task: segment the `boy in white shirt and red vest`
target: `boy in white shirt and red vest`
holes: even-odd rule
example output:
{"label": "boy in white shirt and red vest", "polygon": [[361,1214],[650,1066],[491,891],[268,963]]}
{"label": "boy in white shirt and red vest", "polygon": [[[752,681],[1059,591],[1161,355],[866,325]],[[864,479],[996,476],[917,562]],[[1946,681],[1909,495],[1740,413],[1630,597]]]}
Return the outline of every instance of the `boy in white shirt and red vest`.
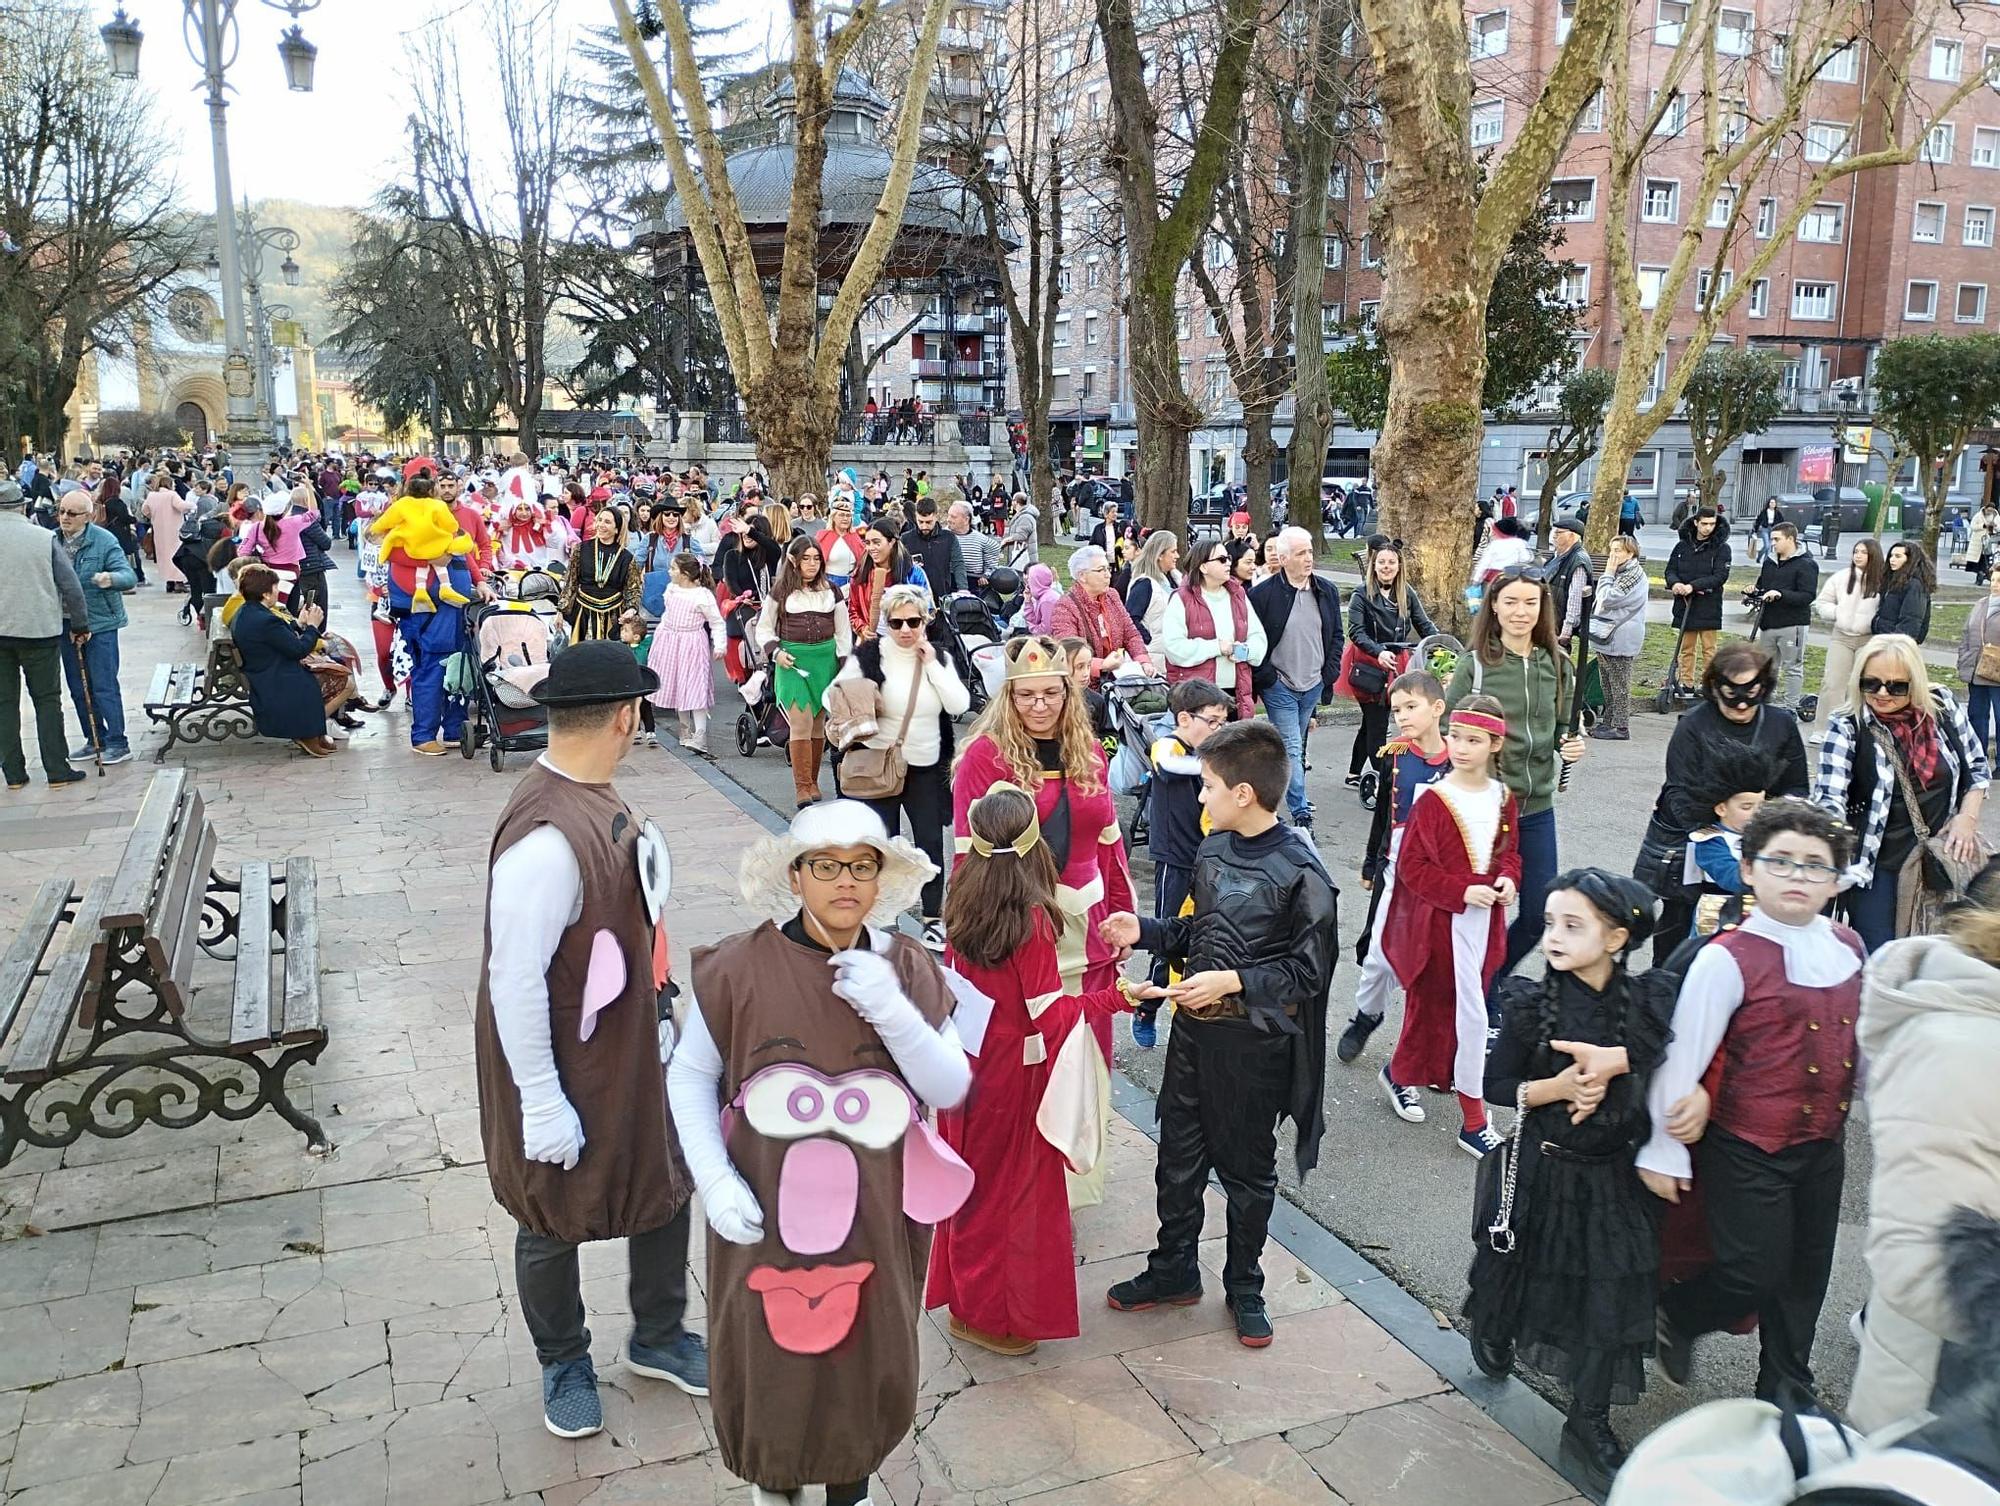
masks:
{"label": "boy in white shirt and red vest", "polygon": [[[1657,1363],[1670,1383],[1686,1381],[1695,1338],[1758,1315],[1762,1350],[1755,1394],[1772,1401],[1787,1382],[1811,1387],[1810,1354],[1832,1264],[1844,1176],[1843,1128],[1850,1108],[1864,952],[1856,933],[1824,916],[1848,857],[1852,835],[1833,815],[1802,800],[1787,798],[1763,804],[1742,835],[1743,872],[1756,906],[1739,927],[1722,931],[1695,954],[1675,1004],[1672,1045],[1648,1092],[1654,1130],[1636,1162],[1647,1187],[1669,1202],[1699,1185],[1714,1262],[1697,1275],[1661,1295]],[[1698,1132],[1681,1100],[1701,1087],[1708,1100],[1705,1131]]]}

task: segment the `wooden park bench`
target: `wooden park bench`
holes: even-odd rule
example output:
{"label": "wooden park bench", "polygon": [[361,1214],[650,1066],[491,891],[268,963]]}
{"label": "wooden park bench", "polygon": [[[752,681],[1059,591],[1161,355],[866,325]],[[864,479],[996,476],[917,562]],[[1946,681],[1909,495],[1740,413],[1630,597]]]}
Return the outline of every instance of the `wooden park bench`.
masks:
{"label": "wooden park bench", "polygon": [[255,735],[254,719],[238,653],[219,609],[208,611],[208,651],[205,663],[184,662],[158,664],[143,705],[148,718],[167,727],[167,738],[154,757],[161,763],[176,742],[222,741]]}
{"label": "wooden park bench", "polygon": [[[233,881],[212,868],[218,836],[183,768],[155,774],[115,872],[77,889],[63,878],[42,885],[0,961],[0,1167],[23,1145],[60,1148],[89,1135],[119,1139],[149,1122],[176,1129],[212,1115],[240,1121],[269,1106],[304,1135],[312,1152],[330,1148],[319,1123],[292,1103],[286,1078],[295,1064],[317,1060],[326,1043],[320,1000],[315,872],[310,858],[244,862]],[[193,1018],[198,986],[192,981],[197,952],[235,964],[225,1020],[215,1008],[201,1011],[216,1022],[204,1031]]]}

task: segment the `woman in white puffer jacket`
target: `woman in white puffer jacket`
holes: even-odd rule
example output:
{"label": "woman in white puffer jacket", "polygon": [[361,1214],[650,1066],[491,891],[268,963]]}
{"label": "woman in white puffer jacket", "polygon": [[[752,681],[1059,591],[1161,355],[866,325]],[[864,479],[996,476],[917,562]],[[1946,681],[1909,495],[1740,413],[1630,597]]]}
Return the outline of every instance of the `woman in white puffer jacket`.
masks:
{"label": "woman in white puffer jacket", "polygon": [[1943,935],[1893,940],[1868,963],[1857,1033],[1867,1075],[1868,1121],[1874,1156],[1865,1254],[1874,1285],[1866,1309],[1861,1358],[1848,1409],[1852,1422],[1869,1431],[1917,1414],[1929,1405],[1944,1345],[1964,1339],[1946,1287],[1940,1231],[1958,1208],[2000,1218],[2000,979],[2000,859],[1977,875]]}
{"label": "woman in white puffer jacket", "polygon": [[1868,536],[1854,543],[1850,567],[1827,575],[1814,602],[1814,613],[1832,629],[1820,690],[1821,714],[1828,718],[1845,708],[1855,652],[1872,636],[1887,563],[1878,540]]}

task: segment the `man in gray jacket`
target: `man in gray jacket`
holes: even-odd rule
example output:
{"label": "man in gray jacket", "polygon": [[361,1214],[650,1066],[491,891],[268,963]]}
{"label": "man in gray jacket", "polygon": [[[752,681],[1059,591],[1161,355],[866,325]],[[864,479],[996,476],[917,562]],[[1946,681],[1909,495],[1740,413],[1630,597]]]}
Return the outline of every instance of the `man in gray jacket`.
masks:
{"label": "man in gray jacket", "polygon": [[85,778],[68,760],[60,689],[59,644],[66,629],[79,644],[89,639],[87,608],[79,579],[58,538],[25,517],[23,492],[17,482],[0,482],[0,577],[9,587],[0,594],[0,771],[9,790],[25,788],[29,778],[20,731],[20,684],[25,679],[35,713],[41,762],[50,785],[68,784]]}

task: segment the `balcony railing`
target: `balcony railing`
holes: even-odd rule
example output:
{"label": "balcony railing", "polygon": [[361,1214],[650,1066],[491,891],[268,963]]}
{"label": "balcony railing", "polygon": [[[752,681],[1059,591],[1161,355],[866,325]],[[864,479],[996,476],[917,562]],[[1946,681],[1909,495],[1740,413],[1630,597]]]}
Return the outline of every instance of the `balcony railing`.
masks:
{"label": "balcony railing", "polygon": [[704,436],[707,443],[749,444],[755,442],[755,435],[746,415],[737,410],[711,411],[704,414]]}
{"label": "balcony railing", "polygon": [[962,416],[958,420],[961,439],[965,445],[991,446],[992,441],[992,420],[990,415]]}

